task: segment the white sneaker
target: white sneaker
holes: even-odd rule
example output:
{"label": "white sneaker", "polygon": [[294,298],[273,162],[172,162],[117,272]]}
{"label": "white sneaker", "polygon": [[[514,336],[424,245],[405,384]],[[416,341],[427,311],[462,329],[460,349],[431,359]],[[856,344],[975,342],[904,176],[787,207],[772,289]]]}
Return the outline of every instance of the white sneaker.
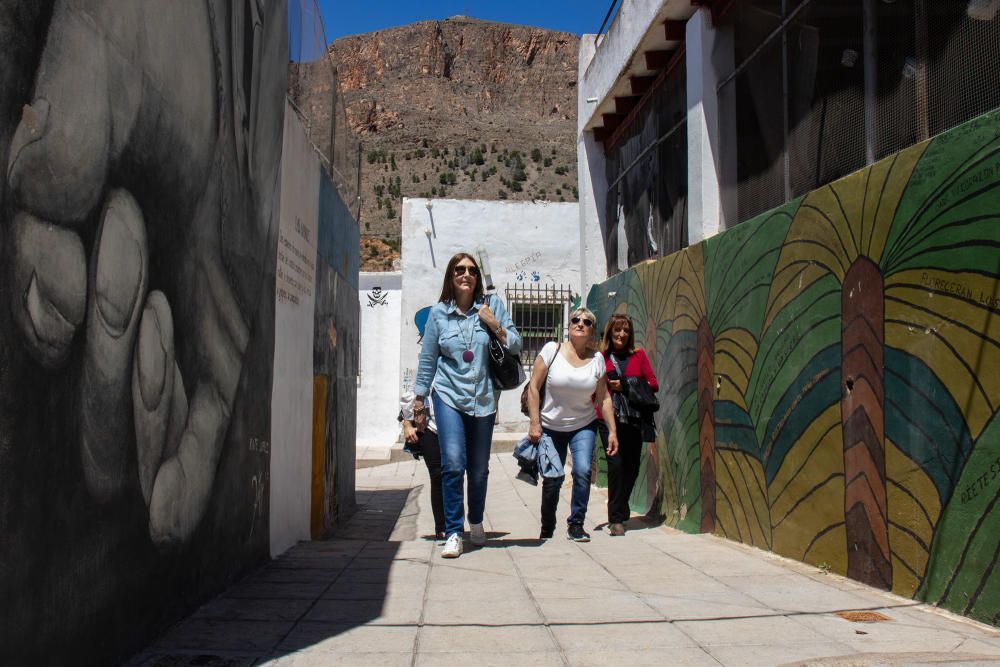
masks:
{"label": "white sneaker", "polygon": [[463,548],[462,538],[460,534],[454,533],[448,537],[442,550],[441,553],[442,558],[457,558],[462,554]]}
{"label": "white sneaker", "polygon": [[484,523],[477,523],[475,524],[470,524],[470,539],[473,545],[480,546],[485,545],[487,539],[483,524]]}

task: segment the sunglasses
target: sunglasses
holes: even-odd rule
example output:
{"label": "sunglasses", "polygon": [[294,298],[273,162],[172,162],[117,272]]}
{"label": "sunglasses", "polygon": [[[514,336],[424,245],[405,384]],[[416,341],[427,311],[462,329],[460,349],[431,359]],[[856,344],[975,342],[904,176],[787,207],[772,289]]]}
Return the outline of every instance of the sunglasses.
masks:
{"label": "sunglasses", "polygon": [[593,326],[593,322],[591,319],[578,317],[572,317],[570,321],[574,325],[578,324],[582,321],[585,327],[589,327]]}
{"label": "sunglasses", "polygon": [[453,273],[456,277],[463,275],[467,273],[474,277],[479,277],[479,269],[473,266],[460,265],[456,265],[453,269]]}

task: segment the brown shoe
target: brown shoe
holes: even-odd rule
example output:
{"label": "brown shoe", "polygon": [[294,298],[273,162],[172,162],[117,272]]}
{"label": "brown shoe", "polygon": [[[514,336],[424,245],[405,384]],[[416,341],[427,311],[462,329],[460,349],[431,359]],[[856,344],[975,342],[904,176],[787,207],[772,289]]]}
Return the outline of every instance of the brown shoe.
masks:
{"label": "brown shoe", "polygon": [[624,525],[621,523],[613,523],[609,525],[609,532],[611,536],[624,536],[626,531]]}

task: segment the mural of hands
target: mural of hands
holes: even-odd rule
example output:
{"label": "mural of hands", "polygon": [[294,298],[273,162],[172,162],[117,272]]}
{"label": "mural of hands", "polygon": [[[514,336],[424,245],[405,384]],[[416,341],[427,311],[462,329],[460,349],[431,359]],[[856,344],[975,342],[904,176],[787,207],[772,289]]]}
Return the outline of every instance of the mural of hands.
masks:
{"label": "mural of hands", "polygon": [[46,370],[79,364],[76,412],[81,467],[88,491],[100,502],[115,498],[136,476],[149,512],[149,536],[160,545],[188,540],[206,510],[244,364],[244,357],[261,298],[271,298],[263,269],[276,227],[287,52],[285,13],[281,0],[176,0],[154,3],[126,0],[60,0],[55,3],[32,94],[11,140],[6,175],[8,208],[12,211],[5,252],[12,271],[12,317],[31,356]]}

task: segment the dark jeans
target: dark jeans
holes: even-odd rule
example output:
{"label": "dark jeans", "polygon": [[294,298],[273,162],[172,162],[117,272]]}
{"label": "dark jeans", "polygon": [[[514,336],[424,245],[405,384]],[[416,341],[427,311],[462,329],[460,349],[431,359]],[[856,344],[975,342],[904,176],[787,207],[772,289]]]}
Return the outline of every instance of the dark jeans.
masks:
{"label": "dark jeans", "polygon": [[[638,476],[643,448],[641,432],[640,428],[627,424],[617,423],[618,453],[613,456],[606,456],[608,475],[608,524],[627,522],[630,516],[629,500]],[[608,430],[604,420],[598,420],[598,429],[607,455]]]}
{"label": "dark jeans", "polygon": [[422,456],[430,477],[430,485],[431,503],[435,527],[435,533],[443,533],[445,529],[445,523],[442,490],[442,476],[440,447],[437,434],[428,429],[418,435],[419,443],[422,449]]}
{"label": "dark jeans", "polygon": [[[596,436],[595,424],[593,423],[575,431],[563,432],[544,429],[544,433],[551,437],[562,464],[566,464],[567,450],[571,451],[573,456],[573,466],[572,470],[573,482],[571,501],[571,511],[567,520],[568,524],[583,524],[586,514],[590,493],[591,464]],[[566,475],[555,478],[543,478],[541,509],[541,526],[543,530],[554,531],[556,523],[556,510],[559,498],[559,491]]]}

